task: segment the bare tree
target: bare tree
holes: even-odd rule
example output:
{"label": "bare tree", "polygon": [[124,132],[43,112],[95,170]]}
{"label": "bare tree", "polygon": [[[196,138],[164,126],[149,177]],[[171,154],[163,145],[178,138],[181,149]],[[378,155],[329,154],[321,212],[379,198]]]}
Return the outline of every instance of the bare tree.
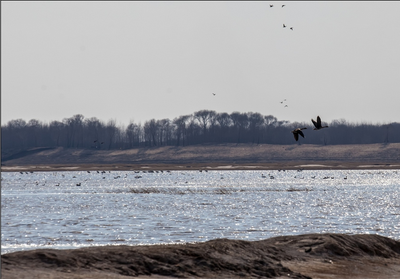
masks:
{"label": "bare tree", "polygon": [[4,128],[2,126],[1,141],[2,149],[13,148],[23,149],[27,147],[27,130],[26,128],[27,124],[25,120],[21,119],[18,119],[14,120],[10,120]]}
{"label": "bare tree", "polygon": [[[202,110],[194,113],[194,117],[198,120],[203,129],[203,142],[207,141],[206,140],[206,135],[207,127],[210,123],[210,120],[214,118],[216,116],[216,112],[215,111],[207,110]],[[215,120],[213,120],[213,123],[215,123]]]}
{"label": "bare tree", "polygon": [[126,137],[127,135],[128,146],[129,148],[133,148],[136,142],[139,143],[139,126],[136,124],[132,122],[130,122],[125,131]]}
{"label": "bare tree", "polygon": [[186,129],[187,122],[190,117],[189,115],[185,115],[174,119],[173,122],[176,127],[175,133],[176,135],[177,144],[178,146],[180,145],[180,141],[182,141],[182,146],[184,146],[185,145]]}
{"label": "bare tree", "polygon": [[248,117],[251,135],[252,137],[252,141],[253,143],[257,142],[259,145],[260,141],[261,133],[260,131],[264,123],[264,117],[259,113],[250,113],[252,112],[248,113]]}
{"label": "bare tree", "polygon": [[83,135],[79,134],[83,131],[82,130],[84,116],[80,114],[77,114],[70,118],[65,118],[64,117],[63,122],[66,127],[67,131],[67,147],[79,147],[79,144],[78,139]]}
{"label": "bare tree", "polygon": [[108,143],[108,147],[109,151],[111,149],[114,142],[114,139],[117,133],[116,120],[109,120],[106,125],[105,130],[106,128],[106,139]]}
{"label": "bare tree", "polygon": [[92,147],[96,148],[96,149],[101,147],[101,143],[104,139],[100,137],[100,132],[104,125],[100,122],[100,120],[95,117],[91,117],[93,118],[86,119],[84,120],[85,134],[85,142],[86,147],[88,147],[92,148]]}
{"label": "bare tree", "polygon": [[60,139],[64,129],[64,125],[62,122],[56,121],[52,121],[49,126],[49,128],[52,141],[53,139],[53,144],[56,146],[60,146],[62,145],[60,141]]}
{"label": "bare tree", "polygon": [[235,130],[236,128],[237,134],[237,143],[240,143],[242,139],[242,134],[245,133],[245,132],[249,125],[248,117],[247,113],[233,112],[230,116],[232,120]]}
{"label": "bare tree", "polygon": [[171,121],[168,119],[157,120],[158,132],[159,140],[160,145],[166,145],[170,139],[171,135]]}

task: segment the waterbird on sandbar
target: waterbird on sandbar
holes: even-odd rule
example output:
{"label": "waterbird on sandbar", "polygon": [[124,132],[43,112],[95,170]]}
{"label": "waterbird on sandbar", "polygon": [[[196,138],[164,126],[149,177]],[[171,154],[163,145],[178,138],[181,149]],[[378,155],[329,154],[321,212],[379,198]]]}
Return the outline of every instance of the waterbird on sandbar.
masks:
{"label": "waterbird on sandbar", "polygon": [[304,135],[302,131],[303,130],[308,128],[305,127],[303,128],[298,128],[290,132],[294,133],[293,134],[296,141],[298,141],[299,137],[299,135],[303,137],[304,139]]}
{"label": "waterbird on sandbar", "polygon": [[311,120],[313,123],[315,127],[314,130],[319,130],[323,128],[328,128],[328,126],[322,126],[320,117],[318,115],[317,117],[317,121],[316,121],[312,119]]}

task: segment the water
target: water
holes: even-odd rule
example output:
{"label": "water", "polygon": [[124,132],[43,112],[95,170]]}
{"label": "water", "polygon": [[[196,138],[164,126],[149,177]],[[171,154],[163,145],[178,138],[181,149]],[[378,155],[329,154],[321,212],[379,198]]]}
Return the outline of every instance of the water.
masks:
{"label": "water", "polygon": [[280,235],[294,235],[308,233],[337,233],[356,234],[360,233],[377,234],[400,240],[400,170],[370,170],[236,171],[185,171],[155,172],[113,171],[104,173],[95,171],[43,172],[26,173],[8,172],[1,174],[1,253],[40,248],[54,248],[59,249],[103,245],[132,245],[198,242],[219,238],[258,240]]}

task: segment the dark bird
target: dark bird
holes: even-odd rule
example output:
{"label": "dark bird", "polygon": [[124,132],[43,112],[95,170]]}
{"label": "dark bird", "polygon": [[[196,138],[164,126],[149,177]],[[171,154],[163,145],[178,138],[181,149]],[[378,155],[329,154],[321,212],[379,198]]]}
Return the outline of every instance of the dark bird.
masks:
{"label": "dark bird", "polygon": [[303,137],[303,138],[305,137],[302,131],[303,130],[308,128],[305,127],[303,128],[298,128],[290,132],[294,133],[293,134],[296,141],[298,141],[299,135]]}
{"label": "dark bird", "polygon": [[273,7],[273,5],[270,5],[270,7]]}
{"label": "dark bird", "polygon": [[96,140],[92,141],[95,143],[98,141]]}
{"label": "dark bird", "polygon": [[283,28],[286,28],[286,26],[287,25],[283,24]]}
{"label": "dark bird", "polygon": [[104,142],[101,142],[101,144],[104,144]]}
{"label": "dark bird", "polygon": [[293,27],[290,27],[291,30],[293,30]]}
{"label": "dark bird", "polygon": [[288,105],[283,106],[286,107],[288,107]]}
{"label": "dark bird", "polygon": [[311,120],[313,123],[315,127],[314,130],[319,130],[323,128],[328,128],[328,126],[322,126],[320,117],[318,115],[317,117],[317,121],[316,121],[312,119]]}
{"label": "dark bird", "polygon": [[213,93],[211,93],[215,96],[217,94]]}
{"label": "dark bird", "polygon": [[282,9],[284,6],[286,5],[282,5]]}

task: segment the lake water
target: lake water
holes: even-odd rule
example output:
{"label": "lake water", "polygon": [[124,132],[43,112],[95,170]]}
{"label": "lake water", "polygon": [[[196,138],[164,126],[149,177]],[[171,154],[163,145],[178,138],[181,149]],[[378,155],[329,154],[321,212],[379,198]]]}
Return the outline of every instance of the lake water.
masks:
{"label": "lake water", "polygon": [[138,171],[98,171],[34,172],[1,172],[1,253],[40,248],[74,248],[103,245],[132,245],[201,242],[217,238],[259,240],[280,235],[295,235],[309,233],[316,233],[377,234],[400,240],[400,170],[353,170],[227,171],[166,171],[160,172]]}

